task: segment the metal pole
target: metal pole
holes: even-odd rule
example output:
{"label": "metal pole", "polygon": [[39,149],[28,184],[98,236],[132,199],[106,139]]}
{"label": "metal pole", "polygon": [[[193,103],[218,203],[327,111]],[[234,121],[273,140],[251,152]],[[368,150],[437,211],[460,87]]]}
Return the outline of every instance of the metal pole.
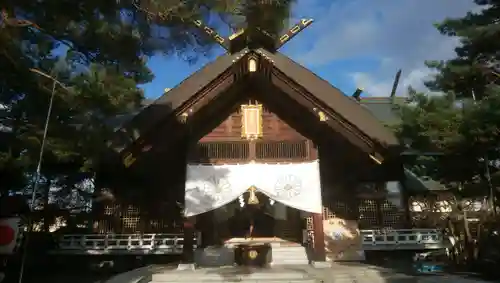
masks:
{"label": "metal pole", "polygon": [[21,262],[20,271],[18,283],[22,283],[25,266],[28,251],[27,247],[28,247],[29,238],[32,231],[32,212],[34,207],[34,203],[36,199],[36,195],[41,175],[41,168],[48,130],[53,105],[53,101],[55,96],[55,90],[57,81],[53,78],[53,85],[46,117],[45,122],[44,130],[42,138],[38,161],[35,173],[33,177],[32,185],[33,189],[32,188],[31,203],[29,204],[30,210],[30,214],[28,218],[28,232],[25,239],[24,243],[24,247]]}

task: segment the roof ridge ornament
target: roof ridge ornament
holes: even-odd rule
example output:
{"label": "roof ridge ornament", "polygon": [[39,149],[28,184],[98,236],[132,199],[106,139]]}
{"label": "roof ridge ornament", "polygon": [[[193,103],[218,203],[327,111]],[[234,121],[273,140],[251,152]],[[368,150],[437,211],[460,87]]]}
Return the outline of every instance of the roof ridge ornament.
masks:
{"label": "roof ridge ornament", "polygon": [[311,18],[305,18],[300,20],[297,24],[291,27],[286,33],[279,37],[279,41],[276,46],[276,50],[280,48],[298,34],[314,22],[315,21]]}
{"label": "roof ridge ornament", "polygon": [[227,51],[232,54],[236,53],[248,47],[252,48],[264,48],[269,51],[274,52],[281,48],[289,41],[315,21],[311,18],[304,18],[286,31],[285,33],[278,37],[272,35],[268,32],[258,27],[253,29],[241,29],[226,38],[221,36],[215,29],[211,28],[200,20],[192,20],[192,25],[193,24],[216,42]]}
{"label": "roof ridge ornament", "polygon": [[197,27],[200,29],[207,35],[214,40],[222,47],[226,50],[229,50],[229,47],[227,43],[227,39],[221,36],[216,30],[211,28],[200,20],[193,20],[192,23]]}
{"label": "roof ridge ornament", "polygon": [[253,48],[263,48],[269,51],[274,52],[285,45],[285,44],[315,21],[311,18],[304,18],[299,20],[299,22],[287,30],[285,33],[278,37],[272,35],[267,31],[257,27],[251,30],[247,29],[242,29],[233,34],[228,37],[229,41],[229,53],[236,53],[243,49],[248,47]]}

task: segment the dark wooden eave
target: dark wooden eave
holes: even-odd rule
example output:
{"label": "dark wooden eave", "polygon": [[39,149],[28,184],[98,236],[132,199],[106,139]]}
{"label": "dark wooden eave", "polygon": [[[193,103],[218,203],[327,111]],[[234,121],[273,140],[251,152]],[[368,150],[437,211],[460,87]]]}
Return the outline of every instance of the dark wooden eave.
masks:
{"label": "dark wooden eave", "polygon": [[163,121],[168,117],[174,115],[184,107],[185,109],[187,103],[192,103],[198,97],[202,97],[205,93],[221,90],[221,78],[227,75],[234,63],[241,54],[227,54],[218,57],[215,61],[206,65],[150,104],[143,109],[132,118],[124,123],[120,128],[116,130],[116,135],[114,139],[108,143],[108,146],[116,152],[120,152],[137,141],[144,138],[150,132],[156,128]]}
{"label": "dark wooden eave", "polygon": [[313,100],[312,102],[321,106],[322,110],[334,118],[352,131],[385,147],[398,146],[399,142],[393,132],[387,128],[368,110],[355,101],[346,96],[338,89],[306,68],[279,52],[273,53],[261,49],[260,51],[273,62],[274,68],[274,72],[282,73],[287,78],[295,83],[295,87],[299,88],[308,93]]}
{"label": "dark wooden eave", "polygon": [[116,152],[122,152],[133,145],[141,144],[157,131],[161,128],[165,129],[164,122],[174,117],[171,121],[177,121],[180,116],[184,114],[191,115],[205,106],[220,95],[224,95],[232,85],[249,75],[247,66],[249,55],[258,60],[259,70],[257,74],[288,94],[309,111],[322,111],[330,118],[324,123],[334,131],[339,132],[354,144],[369,154],[387,154],[379,152],[390,149],[399,148],[399,144],[393,132],[385,126],[364,107],[304,67],[278,52],[273,53],[260,48],[255,50],[245,49],[236,54],[225,55],[210,63],[169,91],[143,110],[117,131],[116,139],[110,144]]}

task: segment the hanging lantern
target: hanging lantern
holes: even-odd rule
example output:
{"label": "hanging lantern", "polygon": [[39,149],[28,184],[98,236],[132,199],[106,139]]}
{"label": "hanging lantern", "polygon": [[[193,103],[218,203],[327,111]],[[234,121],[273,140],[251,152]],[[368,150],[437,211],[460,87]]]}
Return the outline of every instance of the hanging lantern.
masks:
{"label": "hanging lantern", "polygon": [[256,188],[253,186],[248,189],[249,193],[249,197],[247,203],[247,204],[252,205],[256,205],[260,203],[256,195]]}
{"label": "hanging lantern", "polygon": [[249,104],[245,105],[241,105],[242,119],[242,133],[241,131],[242,138],[249,140],[254,140],[262,137],[263,130],[262,129],[262,118],[263,108],[261,104]]}

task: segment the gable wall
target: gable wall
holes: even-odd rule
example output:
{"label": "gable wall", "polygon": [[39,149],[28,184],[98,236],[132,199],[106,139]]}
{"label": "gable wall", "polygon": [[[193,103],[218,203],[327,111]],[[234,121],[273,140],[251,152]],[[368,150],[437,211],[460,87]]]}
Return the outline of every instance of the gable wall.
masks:
{"label": "gable wall", "polygon": [[[267,110],[264,105],[262,121],[263,133],[263,137],[255,141],[249,141],[241,137],[242,131],[242,115],[240,110],[235,111],[220,124],[209,133],[200,139],[195,150],[190,153],[190,163],[215,164],[220,164],[243,163],[252,161],[269,163],[280,162],[300,162],[317,159],[317,153],[313,142],[299,133],[275,114]],[[258,103],[253,100],[253,104]]]}
{"label": "gable wall", "polygon": [[[270,141],[297,140],[305,140],[307,139],[273,113],[267,110],[264,105],[263,122],[263,136],[261,140]],[[242,119],[241,111],[238,110],[230,115],[227,119],[200,140],[200,142],[229,141],[241,141]]]}

